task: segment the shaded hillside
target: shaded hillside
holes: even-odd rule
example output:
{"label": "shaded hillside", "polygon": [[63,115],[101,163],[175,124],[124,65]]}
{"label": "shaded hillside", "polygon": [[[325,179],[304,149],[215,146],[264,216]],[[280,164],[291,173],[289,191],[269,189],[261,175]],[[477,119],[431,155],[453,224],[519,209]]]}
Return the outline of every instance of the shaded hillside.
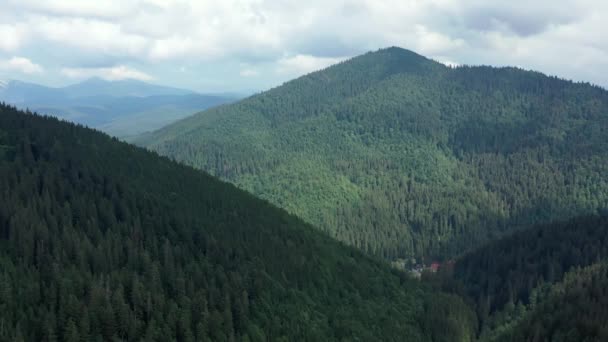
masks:
{"label": "shaded hillside", "polygon": [[332,240],[286,212],[210,176],[94,131],[53,119],[24,114],[10,107],[0,106],[0,340],[23,341],[100,341],[104,340],[161,341],[318,341],[341,340],[380,341],[470,341],[475,327],[474,313],[455,297],[433,291],[353,249]]}
{"label": "shaded hillside", "polygon": [[231,105],[206,111],[169,126],[143,138],[138,143],[177,160],[212,173],[280,206],[329,232],[332,236],[369,253],[391,259],[398,257],[437,258],[453,256],[515,228],[592,213],[608,205],[608,91],[586,84],[578,84],[514,68],[470,67],[449,68],[404,49],[390,48],[363,55],[289,82],[279,87]]}
{"label": "shaded hillside", "polygon": [[577,269],[568,273],[564,280],[550,289],[543,302],[535,306],[516,323],[509,327],[491,341],[510,342],[555,341],[566,342],[599,342],[608,340],[608,292],[608,265],[604,262],[582,269]]}
{"label": "shaded hillside", "polygon": [[[476,304],[479,318],[483,323],[484,335],[501,330],[506,323],[521,318],[523,312],[528,311],[547,300],[545,293],[552,285],[562,282],[567,273],[581,267],[586,267],[608,259],[608,216],[599,216],[581,217],[558,223],[548,224],[530,228],[489,244],[460,258],[456,263],[453,270],[453,278],[462,285],[463,293]],[[581,314],[585,311],[579,307]]]}

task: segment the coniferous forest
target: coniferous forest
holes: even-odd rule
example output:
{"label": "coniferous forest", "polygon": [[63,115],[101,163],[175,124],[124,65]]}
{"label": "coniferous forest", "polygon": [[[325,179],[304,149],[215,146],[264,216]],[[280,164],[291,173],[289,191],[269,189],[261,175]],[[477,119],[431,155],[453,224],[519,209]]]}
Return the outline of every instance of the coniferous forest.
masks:
{"label": "coniferous forest", "polygon": [[446,291],[460,294],[478,313],[481,341],[603,341],[608,337],[605,325],[608,317],[606,285],[606,261],[608,257],[608,216],[604,214],[599,216],[580,217],[561,222],[536,226],[516,233],[471,252],[458,259],[453,268],[439,277]]}
{"label": "coniferous forest", "polygon": [[414,257],[425,262],[451,258],[512,231],[540,223],[549,223],[581,215],[596,214],[608,205],[608,92],[600,87],[567,81],[516,68],[468,67],[451,68],[401,48],[388,48],[360,56],[295,80],[237,103],[205,111],[139,139],[138,143],[186,164],[205,170],[295,214],[339,239],[370,254],[391,260]]}
{"label": "coniferous forest", "polygon": [[514,68],[448,67],[404,49],[390,48],[362,55],[241,101],[208,110],[137,139],[140,148],[86,127],[0,104],[0,341],[376,341],[599,342],[608,340],[608,92],[602,88]]}
{"label": "coniferous forest", "polygon": [[2,105],[0,109],[0,305],[0,341],[322,341],[337,340],[384,341],[472,341],[476,328],[475,313],[457,296],[441,292],[331,239],[295,217],[247,193],[200,172],[86,128],[27,113]]}

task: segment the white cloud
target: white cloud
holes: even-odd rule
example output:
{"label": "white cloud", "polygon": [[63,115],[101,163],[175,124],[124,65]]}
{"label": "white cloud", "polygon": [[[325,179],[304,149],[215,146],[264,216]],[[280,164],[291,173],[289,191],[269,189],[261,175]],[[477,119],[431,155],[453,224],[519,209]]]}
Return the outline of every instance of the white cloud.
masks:
{"label": "white cloud", "polygon": [[24,29],[18,25],[12,25],[0,24],[0,50],[10,51],[14,51],[18,49],[21,45],[23,41],[25,34]]}
{"label": "white cloud", "polygon": [[432,31],[422,25],[416,25],[416,40],[415,45],[420,53],[429,54],[434,54],[439,52],[443,53],[453,51],[466,45],[464,40],[460,38],[454,39],[442,33]]}
{"label": "white cloud", "polygon": [[64,46],[91,51],[102,52],[117,55],[136,56],[144,52],[149,42],[143,37],[124,32],[118,24],[101,20],[81,18],[63,18],[35,16],[31,18],[29,24],[32,28],[32,34],[45,40],[56,43],[59,46]]}
{"label": "white cloud", "polygon": [[12,71],[21,73],[26,74],[36,74],[41,73],[44,71],[43,67],[33,62],[27,58],[21,57],[16,57],[16,56],[6,60],[0,60],[0,69],[8,71]]}
{"label": "white cloud", "polygon": [[254,77],[259,76],[259,71],[250,68],[246,68],[246,69],[241,70],[239,74],[243,77]]}
{"label": "white cloud", "polygon": [[335,64],[345,59],[344,58],[317,57],[309,55],[303,55],[299,54],[294,56],[278,59],[276,71],[281,74],[300,75],[323,69],[333,64]]}
{"label": "white cloud", "polygon": [[99,77],[108,80],[117,80],[132,79],[144,81],[149,81],[154,79],[152,76],[141,71],[136,70],[123,65],[105,68],[64,68],[60,71],[67,77],[80,79],[84,78]]}
{"label": "white cloud", "polygon": [[[457,61],[464,64],[518,65],[572,78],[594,81],[608,86],[603,73],[607,66],[608,38],[606,34],[608,15],[608,2],[593,0],[561,0],[559,6],[548,0],[522,0],[500,1],[474,0],[286,0],[280,1],[258,0],[106,0],[102,1],[74,0],[0,0],[0,51],[8,51],[10,55],[25,54],[48,65],[63,65],[59,51],[70,51],[77,66],[78,56],[112,56],[113,63],[136,65],[142,70],[159,69],[174,69],[176,65],[248,63],[233,81],[242,82],[245,75],[253,76],[251,70],[276,70],[251,79],[261,81],[267,78],[282,79],[319,69],[349,56],[383,47],[395,45],[411,49],[428,56],[441,56],[442,61]],[[31,56],[30,51],[40,49],[39,55]],[[52,53],[43,52],[41,46]]]}
{"label": "white cloud", "polygon": [[77,16],[86,17],[109,18],[115,18],[123,16],[134,10],[135,2],[130,0],[112,1],[64,0],[6,0],[10,7],[19,9],[39,13],[62,16]]}
{"label": "white cloud", "polygon": [[446,66],[453,68],[460,66],[461,66],[461,64],[452,60],[448,59],[443,56],[436,56],[432,58],[432,59]]}

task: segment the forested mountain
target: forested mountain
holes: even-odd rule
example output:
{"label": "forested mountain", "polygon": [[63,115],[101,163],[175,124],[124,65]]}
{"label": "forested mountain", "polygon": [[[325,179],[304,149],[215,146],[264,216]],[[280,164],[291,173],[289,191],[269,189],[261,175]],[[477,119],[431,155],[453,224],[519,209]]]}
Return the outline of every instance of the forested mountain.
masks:
{"label": "forested mountain", "polygon": [[608,204],[608,91],[591,85],[574,83],[517,68],[467,67],[450,68],[401,48],[389,48],[357,57],[231,105],[211,109],[157,131],[136,142],[174,159],[208,171],[280,206],[327,231],[333,236],[371,254],[391,259],[398,257],[434,258],[451,257],[510,230],[596,212]]}
{"label": "forested mountain", "polygon": [[[608,313],[600,304],[608,300],[607,292],[582,294],[598,297],[598,301],[586,311],[582,304],[565,298],[555,299],[553,293],[557,291],[563,295],[563,281],[570,283],[565,277],[587,277],[587,275],[579,275],[577,269],[608,261],[608,215],[575,218],[562,222],[536,226],[491,243],[456,260],[450,278],[456,282],[450,285],[476,305],[483,337],[489,338],[499,336],[505,331],[516,330],[523,319],[543,315],[563,319],[563,313],[549,314],[549,304],[557,300],[570,309],[563,311],[573,313],[577,311],[581,314],[595,310],[602,311],[604,315],[581,323],[591,329],[582,336],[589,337],[596,336],[589,331],[602,327],[601,318],[605,318]],[[546,330],[541,334],[544,338],[537,337],[536,341],[561,341],[561,339],[551,339]],[[531,332],[526,328],[518,333],[531,338],[540,332]],[[603,283],[606,274],[600,274]],[[513,341],[522,341],[525,339],[513,339]],[[542,315],[534,311],[541,310]],[[585,279],[583,284],[592,279]],[[566,276],[571,271],[573,275]],[[550,330],[554,328],[544,327]]]}
{"label": "forested mountain", "polygon": [[604,262],[582,269],[577,269],[568,273],[563,281],[549,289],[545,299],[534,307],[529,313],[524,314],[522,318],[491,341],[504,342],[524,342],[543,341],[576,342],[600,342],[608,340],[608,292],[608,265]]}
{"label": "forested mountain", "polygon": [[52,88],[30,83],[15,81],[7,82],[5,86],[0,88],[0,100],[14,105],[21,109],[27,109],[96,128],[114,136],[127,139],[148,131],[152,131],[207,108],[234,101],[236,98],[226,95],[212,95],[198,94],[191,91],[156,85],[134,80],[110,81],[94,78],[80,83],[60,88]]}
{"label": "forested mountain", "polygon": [[290,214],[206,174],[88,129],[52,118],[22,113],[12,107],[0,106],[0,341],[323,341],[470,341],[475,333],[475,313],[455,296],[434,291],[354,249],[337,242]]}

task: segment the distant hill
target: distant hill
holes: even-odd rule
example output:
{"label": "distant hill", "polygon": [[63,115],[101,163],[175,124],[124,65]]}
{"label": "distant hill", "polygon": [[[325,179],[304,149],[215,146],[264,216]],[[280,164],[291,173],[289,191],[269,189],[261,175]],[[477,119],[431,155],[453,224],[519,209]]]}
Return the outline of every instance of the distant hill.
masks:
{"label": "distant hill", "polygon": [[516,68],[468,67],[451,68],[404,49],[389,48],[363,55],[286,83],[279,87],[230,105],[214,108],[185,119],[139,139],[138,143],[162,154],[212,173],[280,206],[323,229],[339,239],[369,253],[387,258],[412,257],[429,261],[455,256],[515,229],[597,212],[608,204],[608,91],[595,86],[575,83]]}
{"label": "distant hill", "polygon": [[100,78],[91,78],[80,83],[64,87],[63,90],[71,97],[107,96],[118,97],[143,97],[163,95],[187,95],[194,94],[193,91],[164,86],[150,84],[145,82],[130,79],[115,81],[107,81]]}
{"label": "distant hill", "polygon": [[327,237],[299,219],[241,190],[201,172],[91,130],[51,118],[28,115],[0,104],[0,341],[317,341],[472,341],[475,328],[474,314],[459,298],[436,291],[391,269],[387,265]]}
{"label": "distant hill", "polygon": [[28,109],[99,129],[112,135],[127,139],[147,131],[152,131],[199,111],[215,106],[233,101],[232,97],[224,95],[205,95],[186,90],[149,84],[144,82],[134,80],[110,81],[94,78],[80,83],[60,88],[51,88],[35,84],[17,81],[5,82],[5,86],[0,88],[0,101],[11,104],[23,109]]}

